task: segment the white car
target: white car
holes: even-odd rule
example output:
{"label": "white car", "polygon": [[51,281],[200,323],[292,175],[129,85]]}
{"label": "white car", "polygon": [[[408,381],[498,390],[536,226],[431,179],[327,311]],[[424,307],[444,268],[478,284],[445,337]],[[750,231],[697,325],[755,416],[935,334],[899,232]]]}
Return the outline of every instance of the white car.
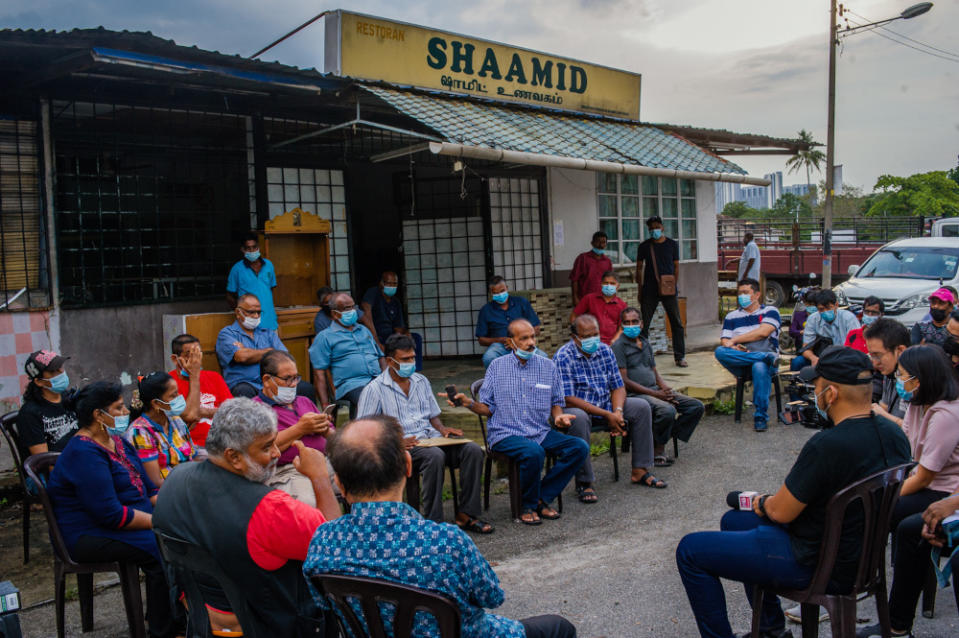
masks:
{"label": "white car", "polygon": [[840,305],[860,305],[867,296],[876,296],[885,302],[885,315],[895,319],[909,327],[923,319],[929,311],[928,296],[941,286],[959,287],[959,237],[921,237],[890,242],[875,252],[860,266],[849,266],[850,279],[834,288]]}

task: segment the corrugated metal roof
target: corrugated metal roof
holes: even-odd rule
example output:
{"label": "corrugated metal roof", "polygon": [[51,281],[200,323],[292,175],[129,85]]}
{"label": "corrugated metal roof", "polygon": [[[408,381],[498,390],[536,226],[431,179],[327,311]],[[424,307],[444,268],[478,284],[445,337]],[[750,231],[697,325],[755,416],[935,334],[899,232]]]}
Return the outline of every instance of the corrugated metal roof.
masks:
{"label": "corrugated metal roof", "polygon": [[499,105],[487,102],[481,103],[467,99],[442,97],[378,86],[362,85],[365,89],[406,115],[434,130],[451,142],[476,146],[639,165],[658,168],[702,172],[747,173],[737,165],[712,154],[679,136],[648,125]]}

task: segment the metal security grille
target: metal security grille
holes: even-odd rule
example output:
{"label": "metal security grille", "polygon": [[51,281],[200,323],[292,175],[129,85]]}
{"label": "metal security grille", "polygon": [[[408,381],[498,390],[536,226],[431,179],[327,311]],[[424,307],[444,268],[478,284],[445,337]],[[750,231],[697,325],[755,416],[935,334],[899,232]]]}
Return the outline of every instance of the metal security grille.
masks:
{"label": "metal security grille", "polygon": [[505,277],[512,290],[527,290],[543,288],[542,226],[540,220],[539,183],[536,179],[524,178],[490,178],[489,190],[493,268],[495,274]]}
{"label": "metal security grille", "polygon": [[43,211],[41,192],[38,128],[36,122],[18,119],[4,119],[0,113],[0,266],[0,310],[37,308],[50,305],[46,267]]}
{"label": "metal security grille", "polygon": [[58,177],[55,198],[61,292],[64,306],[76,307],[150,302],[208,297],[223,294],[228,270],[238,257],[237,236],[250,227],[248,123],[245,117],[221,113],[62,101],[53,103],[51,114]]}

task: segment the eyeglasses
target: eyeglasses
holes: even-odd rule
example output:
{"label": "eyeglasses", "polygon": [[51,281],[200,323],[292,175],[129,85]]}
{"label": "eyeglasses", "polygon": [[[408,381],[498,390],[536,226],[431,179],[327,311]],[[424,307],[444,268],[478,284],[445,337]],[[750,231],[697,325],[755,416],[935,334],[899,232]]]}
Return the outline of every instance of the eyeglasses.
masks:
{"label": "eyeglasses", "polygon": [[905,382],[904,383],[916,378],[915,375],[911,375],[906,378],[904,378],[901,376],[899,371],[897,370],[895,373],[895,378],[900,381]]}
{"label": "eyeglasses", "polygon": [[295,375],[283,377],[271,375],[275,380],[282,381],[284,385],[288,386],[292,386],[299,383],[303,378],[299,375]]}
{"label": "eyeglasses", "polygon": [[261,316],[262,312],[261,310],[248,310],[241,307],[238,307],[241,312],[245,315],[252,317],[257,317]]}
{"label": "eyeglasses", "polygon": [[334,310],[341,313],[347,312],[356,308],[355,304],[353,305],[345,306],[341,308],[335,308]]}

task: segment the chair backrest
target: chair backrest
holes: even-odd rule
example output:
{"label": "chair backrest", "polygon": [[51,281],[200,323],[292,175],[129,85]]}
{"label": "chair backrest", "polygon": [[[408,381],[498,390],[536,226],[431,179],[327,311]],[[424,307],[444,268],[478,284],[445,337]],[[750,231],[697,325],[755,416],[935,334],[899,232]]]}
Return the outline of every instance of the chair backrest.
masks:
{"label": "chair backrest", "polygon": [[825,520],[825,531],[821,544],[818,564],[806,592],[825,595],[840,549],[840,543],[845,516],[852,504],[861,503],[864,516],[858,568],[852,591],[854,593],[865,591],[879,582],[879,571],[883,564],[892,511],[898,500],[902,483],[914,465],[910,462],[883,470],[847,486],[832,497],[827,505]]}
{"label": "chair backrest", "polygon": [[19,442],[19,432],[17,424],[17,420],[19,412],[16,409],[3,415],[0,419],[0,430],[9,448],[17,471],[24,497],[24,502],[29,503],[29,494],[27,489],[24,471],[23,460],[20,455]]}
{"label": "chair backrest", "polygon": [[[470,384],[470,392],[474,402],[479,400],[479,395],[484,379],[481,378],[476,380]],[[489,450],[488,440],[485,420],[480,416],[478,415],[479,422],[484,441],[484,449]]]}
{"label": "chair backrest", "polygon": [[61,561],[72,566],[78,565],[70,555],[58,525],[50,497],[46,488],[46,482],[60,452],[48,452],[32,455],[27,458],[23,468],[27,476],[31,478],[37,491],[37,497],[42,506],[47,521],[51,543],[55,556]]}
{"label": "chair backrest", "polygon": [[[393,621],[393,638],[410,638],[417,610],[427,613],[434,617],[439,628],[439,638],[459,638],[461,622],[459,610],[454,602],[445,596],[420,588],[374,579],[335,575],[319,575],[310,577],[314,587],[325,594],[339,612],[337,616],[341,623],[345,620],[348,627],[342,627],[344,635],[351,635],[357,638],[364,636],[371,638],[388,638],[380,612],[379,602],[392,604],[395,610]],[[364,631],[362,623],[349,603],[350,598],[356,600],[362,609],[368,632]]]}

